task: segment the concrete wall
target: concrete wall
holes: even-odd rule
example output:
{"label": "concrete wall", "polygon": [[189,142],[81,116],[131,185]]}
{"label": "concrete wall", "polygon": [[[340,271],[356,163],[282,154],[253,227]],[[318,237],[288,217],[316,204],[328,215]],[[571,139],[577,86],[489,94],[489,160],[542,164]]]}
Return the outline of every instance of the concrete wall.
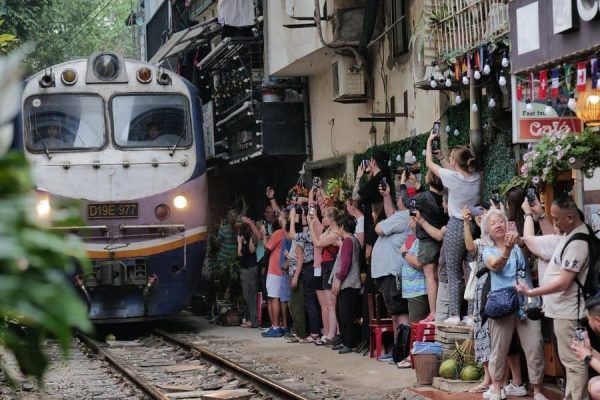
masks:
{"label": "concrete wall", "polygon": [[[395,96],[396,112],[403,112],[403,92],[408,91],[408,117],[397,117],[395,122],[389,124],[389,141],[396,141],[410,136],[411,129],[417,134],[428,131],[435,120],[439,118],[446,106],[446,97],[440,91],[425,91],[416,89],[409,53],[394,60],[390,56],[390,44],[386,38],[369,49],[369,60],[374,98],[367,103],[361,104],[340,104],[332,101],[331,50],[322,48],[315,42],[316,28],[283,31],[276,27],[282,18],[286,18],[284,2],[274,5],[274,0],[268,0],[269,36],[268,40],[269,70],[274,74],[303,70],[309,79],[313,161],[347,155],[347,172],[352,177],[351,164],[352,154],[363,151],[376,143],[381,145],[384,141],[385,123],[375,123],[377,134],[373,136],[369,135],[370,123],[359,122],[357,117],[369,117],[371,112],[380,113],[385,112],[385,100]],[[419,21],[425,2],[416,0],[411,3],[408,17],[413,31]],[[383,73],[387,78],[387,93],[384,89],[381,67],[383,63]],[[296,5],[314,4],[312,0],[296,1]],[[386,12],[387,26],[391,25],[390,16]],[[310,15],[310,10],[303,10],[303,15]],[[387,7],[391,2],[385,1]],[[301,12],[296,8],[295,14]],[[432,52],[427,50],[426,55]]]}

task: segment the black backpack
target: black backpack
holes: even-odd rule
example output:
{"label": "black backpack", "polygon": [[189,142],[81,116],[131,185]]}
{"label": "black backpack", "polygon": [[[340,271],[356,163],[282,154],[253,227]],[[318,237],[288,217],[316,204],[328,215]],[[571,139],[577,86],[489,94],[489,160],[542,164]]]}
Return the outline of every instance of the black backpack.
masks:
{"label": "black backpack", "polygon": [[585,284],[582,285],[578,278],[576,277],[575,281],[579,288],[581,295],[585,301],[594,296],[600,291],[600,240],[594,233],[591,227],[586,224],[589,234],[579,233],[574,234],[566,243],[561,252],[561,262],[567,246],[573,241],[578,240],[586,241],[588,243],[589,253],[589,265],[588,272],[586,277]]}

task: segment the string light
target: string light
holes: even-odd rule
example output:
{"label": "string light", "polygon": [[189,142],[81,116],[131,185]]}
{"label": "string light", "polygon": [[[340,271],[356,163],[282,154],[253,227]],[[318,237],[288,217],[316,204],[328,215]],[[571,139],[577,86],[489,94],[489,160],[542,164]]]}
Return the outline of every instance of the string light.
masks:
{"label": "string light", "polygon": [[498,82],[500,86],[506,86],[507,82],[505,77],[504,75],[504,71],[503,68],[500,72],[500,76],[499,77]]}
{"label": "string light", "polygon": [[447,87],[451,87],[452,83],[450,77],[447,77],[445,81],[445,86]]}
{"label": "string light", "polygon": [[509,60],[507,56],[505,51],[502,59],[501,62],[502,67],[506,68],[507,67],[508,67],[510,62],[509,61]]}
{"label": "string light", "polygon": [[469,78],[465,75],[467,74],[463,75],[462,80],[463,85],[469,85]]}
{"label": "string light", "polygon": [[455,98],[455,102],[456,104],[460,104],[462,101],[462,99],[459,93],[457,93]]}
{"label": "string light", "polygon": [[533,105],[532,105],[530,100],[528,98],[526,101],[526,111],[529,113],[533,112]]}
{"label": "string light", "polygon": [[493,108],[497,105],[496,104],[494,97],[491,97],[488,102],[488,106],[491,108]]}
{"label": "string light", "polygon": [[575,111],[576,109],[576,102],[575,98],[571,97],[571,99],[570,97],[567,104],[568,108],[572,111]]}
{"label": "string light", "polygon": [[430,86],[431,88],[435,88],[437,87],[437,83],[434,78],[433,75],[431,75],[430,80]]}
{"label": "string light", "polygon": [[457,129],[455,129],[454,132],[454,136],[459,136],[460,134],[459,130]]}
{"label": "string light", "polygon": [[477,70],[476,70],[473,75],[473,77],[477,80],[479,80],[481,77],[481,73]]}
{"label": "string light", "polygon": [[548,100],[545,108],[544,113],[546,116],[550,116],[554,113],[554,109],[553,109],[551,100]]}
{"label": "string light", "polygon": [[473,102],[473,103],[471,107],[471,111],[474,113],[478,111],[478,107],[476,102]]}
{"label": "string light", "polygon": [[482,71],[484,75],[489,75],[491,71],[491,69],[490,65],[486,62],[486,63],[483,68],[483,71]]}
{"label": "string light", "polygon": [[446,133],[450,133],[451,129],[452,128],[448,125],[446,125],[445,129]]}

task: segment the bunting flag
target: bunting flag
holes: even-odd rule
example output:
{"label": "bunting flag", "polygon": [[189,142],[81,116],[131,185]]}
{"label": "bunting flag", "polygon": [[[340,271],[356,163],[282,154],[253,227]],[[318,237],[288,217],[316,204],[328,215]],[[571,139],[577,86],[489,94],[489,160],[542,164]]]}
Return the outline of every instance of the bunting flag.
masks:
{"label": "bunting flag", "polygon": [[535,88],[535,79],[534,74],[532,71],[529,75],[529,98],[533,103],[534,98]]}
{"label": "bunting flag", "polygon": [[467,77],[471,78],[471,57],[472,57],[470,53],[467,53],[466,59]]}
{"label": "bunting flag", "polygon": [[548,80],[547,79],[548,71],[546,70],[541,70],[539,76],[538,97],[540,99],[546,99],[547,95]]}
{"label": "bunting flag", "polygon": [[555,98],[558,97],[559,93],[559,71],[558,67],[556,67],[551,69],[551,96]]}
{"label": "bunting flag", "polygon": [[597,87],[598,79],[598,58],[594,58],[590,60],[591,66],[591,72],[592,88],[596,88]]}
{"label": "bunting flag", "polygon": [[480,52],[478,51],[475,52],[474,63],[474,69],[477,70],[481,71],[482,67],[481,62]]}
{"label": "bunting flag", "polygon": [[570,64],[565,64],[564,66],[565,82],[565,86],[568,93],[570,94],[572,91],[571,71],[572,67]]}
{"label": "bunting flag", "polygon": [[523,99],[523,85],[522,83],[518,83],[517,86],[517,99],[518,101],[522,101]]}
{"label": "bunting flag", "polygon": [[482,71],[485,64],[485,59],[486,61],[484,48],[482,45],[479,49],[479,70]]}
{"label": "bunting flag", "polygon": [[581,62],[577,63],[577,81],[576,88],[578,92],[581,92],[585,91],[586,87],[586,68],[587,62],[583,61],[585,62]]}
{"label": "bunting flag", "polygon": [[460,80],[462,69],[461,63],[459,59],[458,58],[456,62],[454,65],[454,69],[455,79],[456,79]]}

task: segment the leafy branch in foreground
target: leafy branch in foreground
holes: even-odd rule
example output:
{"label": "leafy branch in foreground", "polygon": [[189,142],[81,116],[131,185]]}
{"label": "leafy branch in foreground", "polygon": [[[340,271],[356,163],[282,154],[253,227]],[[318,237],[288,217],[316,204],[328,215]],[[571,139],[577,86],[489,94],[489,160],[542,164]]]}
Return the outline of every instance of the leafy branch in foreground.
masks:
{"label": "leafy branch in foreground", "polygon": [[[30,177],[29,166],[23,154],[12,152],[0,158],[0,346],[13,353],[23,374],[35,376],[40,382],[49,362],[42,350],[44,340],[50,336],[57,340],[64,354],[67,353],[74,328],[89,333],[92,329],[85,305],[74,290],[69,278],[75,268],[88,268],[89,263],[80,240],[72,235],[65,235],[43,228],[36,219],[36,197]],[[47,224],[60,224],[59,219],[71,219],[77,212],[77,207],[67,207],[54,214]],[[9,373],[3,368],[4,374]]]}

